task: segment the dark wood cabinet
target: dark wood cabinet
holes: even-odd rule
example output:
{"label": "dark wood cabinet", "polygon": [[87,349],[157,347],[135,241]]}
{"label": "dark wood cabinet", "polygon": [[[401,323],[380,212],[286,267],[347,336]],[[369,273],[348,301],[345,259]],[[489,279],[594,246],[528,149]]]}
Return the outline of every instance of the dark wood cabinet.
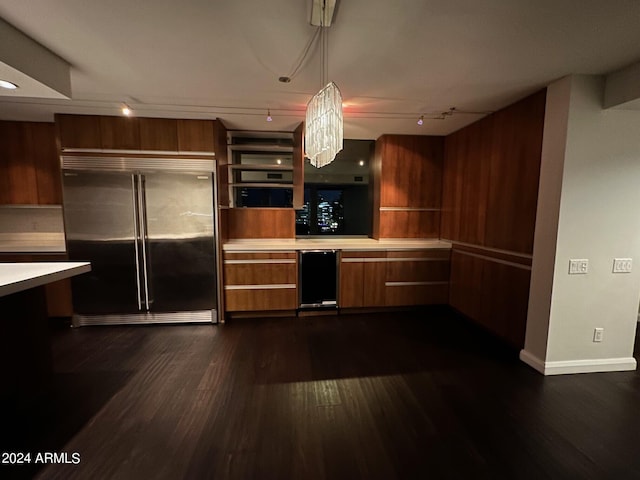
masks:
{"label": "dark wood cabinet", "polygon": [[199,120],[181,119],[177,121],[177,138],[178,146],[177,150],[181,152],[212,152],[216,151],[214,148],[214,120]]}
{"label": "dark wood cabinet", "polygon": [[448,304],[450,261],[450,251],[446,249],[431,249],[423,250],[388,251],[385,288],[386,306],[401,306],[439,304]]}
{"label": "dark wood cabinet", "polygon": [[440,233],[440,216],[444,143],[444,137],[404,135],[383,135],[376,142],[375,154],[372,168],[373,180],[373,238],[438,238]]}
{"label": "dark wood cabinet", "polygon": [[133,117],[100,116],[101,149],[112,150],[141,150],[140,137],[140,122],[138,118]]}
{"label": "dark wood cabinet", "polygon": [[0,121],[0,184],[0,204],[60,204],[62,200],[61,182],[59,161],[57,153],[54,124],[41,122],[22,122]]}
{"label": "dark wood cabinet", "polygon": [[173,119],[149,118],[140,118],[138,122],[140,134],[140,150],[150,150],[169,151],[174,152],[178,150],[178,133],[177,120]]}
{"label": "dark wood cabinet", "polygon": [[529,292],[530,274],[529,265],[501,260],[462,250],[454,250],[452,254],[450,305],[495,334],[506,340],[515,347],[522,348],[524,344]]}
{"label": "dark wood cabinet", "polygon": [[62,149],[98,149],[102,148],[100,116],[84,115],[55,114],[55,120],[59,142]]}
{"label": "dark wood cabinet", "polygon": [[224,284],[225,310],[231,312],[240,312],[294,310],[298,307],[297,292],[297,254],[293,252],[244,252],[240,253],[226,252],[224,256]]}
{"label": "dark wood cabinet", "polygon": [[[78,115],[57,114],[55,118],[61,150],[77,149],[82,150],[111,150],[156,151],[183,153],[201,153],[210,154],[215,152],[214,135],[216,120],[171,119],[138,117]],[[226,140],[223,144],[226,151]]]}
{"label": "dark wood cabinet", "polygon": [[295,211],[290,208],[232,208],[226,210],[226,229],[229,239],[256,239],[263,238],[267,239],[278,238],[286,238],[291,239],[295,238]]}
{"label": "dark wood cabinet", "polygon": [[339,276],[340,282],[338,303],[341,308],[364,307],[384,306],[386,261],[386,251],[342,251],[340,257]]}

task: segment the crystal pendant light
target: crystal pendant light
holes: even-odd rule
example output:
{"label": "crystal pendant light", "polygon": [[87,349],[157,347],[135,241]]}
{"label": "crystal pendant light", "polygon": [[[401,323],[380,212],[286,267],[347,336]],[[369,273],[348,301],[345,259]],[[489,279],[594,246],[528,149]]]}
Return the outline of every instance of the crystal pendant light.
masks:
{"label": "crystal pendant light", "polygon": [[[321,58],[322,62],[321,69],[322,85],[326,85],[307,103],[305,129],[305,153],[314,167],[319,168],[331,163],[343,148],[343,122],[342,99],[341,93],[335,83],[327,82],[328,60],[327,48],[328,38],[326,34],[327,23],[321,23]],[[325,10],[326,6],[326,0],[322,4],[322,20],[327,17]]]}
{"label": "crystal pendant light", "polygon": [[307,105],[306,114],[306,131],[305,138],[306,154],[313,166],[320,168],[332,162],[337,154],[343,149],[343,130],[342,99],[340,91],[334,82],[330,82],[313,97]]}

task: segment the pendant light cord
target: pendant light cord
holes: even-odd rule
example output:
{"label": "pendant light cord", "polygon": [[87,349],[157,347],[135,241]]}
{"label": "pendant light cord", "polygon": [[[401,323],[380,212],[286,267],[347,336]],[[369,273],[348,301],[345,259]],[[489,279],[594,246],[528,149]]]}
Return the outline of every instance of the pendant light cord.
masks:
{"label": "pendant light cord", "polygon": [[326,0],[323,0],[322,14],[321,25],[322,32],[321,33],[321,84],[320,89],[324,88],[328,82],[328,30],[324,24],[326,17]]}
{"label": "pendant light cord", "polygon": [[321,32],[322,27],[317,27],[315,31],[308,41],[303,51],[297,64],[294,68],[291,74],[288,75],[289,78],[293,79],[297,74],[306,59],[311,48],[317,39]]}

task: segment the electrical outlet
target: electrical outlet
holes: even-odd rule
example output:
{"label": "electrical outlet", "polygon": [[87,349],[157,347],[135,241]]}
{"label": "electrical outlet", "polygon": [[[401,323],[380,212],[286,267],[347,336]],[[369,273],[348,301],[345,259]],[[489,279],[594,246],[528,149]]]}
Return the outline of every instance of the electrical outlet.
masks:
{"label": "electrical outlet", "polygon": [[569,266],[569,274],[584,274],[588,273],[588,259],[571,259]]}
{"label": "electrical outlet", "polygon": [[632,258],[614,258],[613,267],[613,273],[630,273],[632,269]]}
{"label": "electrical outlet", "polygon": [[602,328],[596,328],[594,329],[593,342],[602,342],[603,340],[603,333],[604,329]]}

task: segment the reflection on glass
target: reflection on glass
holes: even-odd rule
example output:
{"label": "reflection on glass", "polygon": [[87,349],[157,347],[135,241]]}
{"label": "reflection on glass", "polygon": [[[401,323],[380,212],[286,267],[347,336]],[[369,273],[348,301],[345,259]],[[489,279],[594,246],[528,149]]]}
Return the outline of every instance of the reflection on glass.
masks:
{"label": "reflection on glass", "polygon": [[317,222],[319,233],[329,233],[338,234],[343,233],[344,227],[343,191],[340,189],[338,190],[317,190]]}
{"label": "reflection on glass", "polygon": [[239,207],[292,207],[293,201],[293,193],[292,188],[271,188],[249,187],[244,187],[236,190],[236,205]]}

